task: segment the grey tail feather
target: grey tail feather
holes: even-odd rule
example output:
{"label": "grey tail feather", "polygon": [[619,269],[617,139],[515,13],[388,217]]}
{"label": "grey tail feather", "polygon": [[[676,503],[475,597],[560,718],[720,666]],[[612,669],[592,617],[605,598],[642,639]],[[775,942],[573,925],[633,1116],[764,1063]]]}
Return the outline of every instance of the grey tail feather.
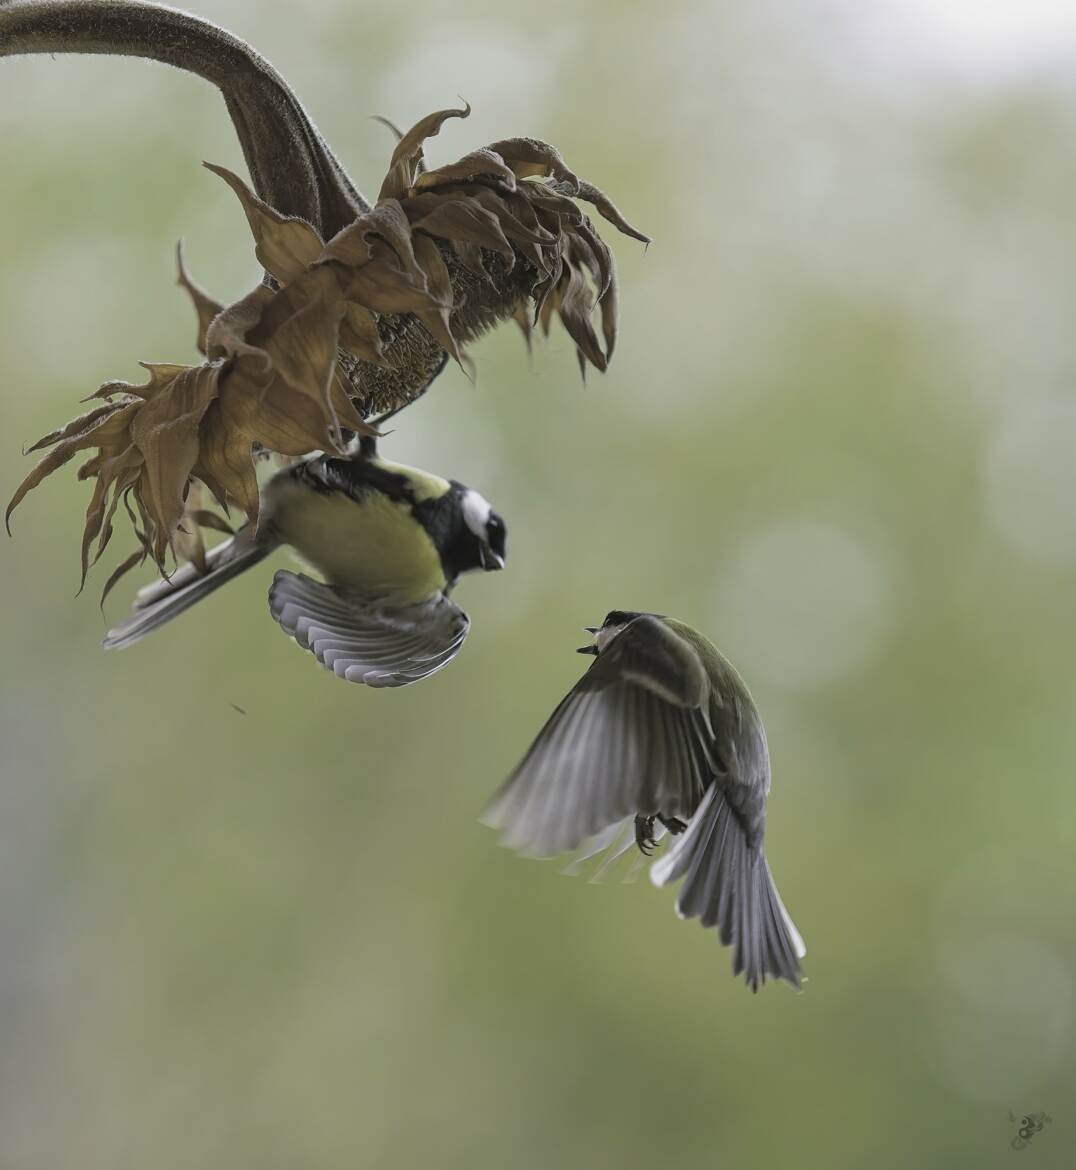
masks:
{"label": "grey tail feather", "polygon": [[209,571],[203,575],[188,565],[182,567],[171,580],[156,583],[141,592],[135,604],[135,613],[123,623],[109,630],[102,644],[107,649],[126,648],[162,626],[267,556],[274,548],[274,543],[243,540],[240,534],[212,550]]}
{"label": "grey tail feather", "polygon": [[205,557],[207,573],[201,573],[193,562],[180,565],[170,577],[156,580],[138,590],[133,606],[134,610],[144,610],[163,598],[171,596],[190,583],[200,580],[237,556],[249,545],[250,529],[244,526],[235,536],[218,544],[207,552]]}
{"label": "grey tail feather", "polygon": [[744,973],[746,981],[755,992],[768,975],[784,979],[799,989],[802,977],[801,959],[807,950],[780,898],[761,847],[750,845],[742,824],[720,788],[715,784],[706,794],[686,831],[651,869],[652,881],[658,886],[683,878],[676,909],[683,918],[698,917],[704,927],[717,927],[722,945],[733,945],[733,974]]}

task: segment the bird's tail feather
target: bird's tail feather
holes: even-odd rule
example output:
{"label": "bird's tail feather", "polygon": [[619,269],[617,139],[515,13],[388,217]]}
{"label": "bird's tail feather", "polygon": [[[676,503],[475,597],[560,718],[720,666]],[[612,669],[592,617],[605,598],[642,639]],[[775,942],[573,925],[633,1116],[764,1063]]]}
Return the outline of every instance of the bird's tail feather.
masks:
{"label": "bird's tail feather", "polygon": [[722,944],[733,946],[733,974],[742,973],[754,991],[768,974],[800,986],[802,971],[799,961],[806,952],[804,943],[781,901],[762,850],[749,844],[742,824],[719,786],[712,785],[683,834],[675,840],[666,855],[651,868],[651,879],[658,887],[683,878],[676,909],[683,918],[698,917],[705,927],[717,926]]}
{"label": "bird's tail feather", "polygon": [[140,591],[135,601],[135,613],[124,622],[109,631],[103,642],[105,648],[125,648],[164,625],[230,580],[265,558],[275,547],[270,542],[249,539],[244,530],[216,547],[207,556],[208,571],[201,575],[193,565],[184,565],[170,579],[156,582]]}

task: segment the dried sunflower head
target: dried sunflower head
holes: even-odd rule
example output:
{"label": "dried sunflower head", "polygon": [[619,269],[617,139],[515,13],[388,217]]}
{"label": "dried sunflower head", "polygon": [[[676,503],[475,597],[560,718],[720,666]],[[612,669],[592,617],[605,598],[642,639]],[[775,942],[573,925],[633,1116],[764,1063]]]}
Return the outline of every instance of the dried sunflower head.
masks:
{"label": "dried sunflower head", "polygon": [[[435,170],[425,169],[424,146],[450,117],[467,118],[470,107],[435,111],[399,138],[376,204],[326,241],[302,218],[281,216],[231,172],[212,166],[238,194],[252,231],[257,258],[276,281],[286,285],[311,268],[328,265],[334,272],[346,306],[339,337],[354,404],[366,416],[399,410],[421,394],[448,355],[461,362],[465,344],[499,321],[514,318],[529,338],[535,320],[547,334],[555,314],[575,341],[580,364],[605,370],[616,343],[617,285],[614,257],[574,198],[588,202],[621,231],[648,244],[598,188],[574,175],[556,148],[535,139],[517,138],[494,143]],[[592,322],[600,317],[601,341]]]}
{"label": "dried sunflower head", "polygon": [[589,203],[620,230],[646,242],[600,191],[574,174],[556,149],[533,138],[505,139],[432,171],[425,168],[424,145],[450,117],[467,117],[470,108],[436,111],[399,137],[375,206],[357,191],[280,76],[247,45],[195,16],[135,1],[124,5],[31,5],[0,8],[0,55],[23,52],[112,52],[155,57],[214,81],[226,97],[255,187],[222,168],[212,167],[238,194],[250,225],[266,282],[226,309],[193,283],[180,263],[180,281],[195,303],[203,362],[195,366],[149,365],[146,384],[107,383],[92,396],[105,402],[33,446],[47,453],[14,493],[7,516],[34,486],[83,451],[89,454],[78,475],[95,481],[83,537],[83,577],[108,544],[120,502],[132,519],[140,547],[119,571],[149,556],[164,573],[169,557],[202,560],[200,526],[217,524],[201,504],[202,489],[257,524],[259,498],[254,459],[261,450],[295,458],[316,450],[344,451],[349,435],[374,432],[368,420],[398,410],[419,398],[450,357],[465,362],[465,344],[498,321],[514,318],[529,338],[535,321],[546,332],[557,315],[575,342],[581,367],[606,368],[616,340],[617,285],[613,257],[576,200]]}

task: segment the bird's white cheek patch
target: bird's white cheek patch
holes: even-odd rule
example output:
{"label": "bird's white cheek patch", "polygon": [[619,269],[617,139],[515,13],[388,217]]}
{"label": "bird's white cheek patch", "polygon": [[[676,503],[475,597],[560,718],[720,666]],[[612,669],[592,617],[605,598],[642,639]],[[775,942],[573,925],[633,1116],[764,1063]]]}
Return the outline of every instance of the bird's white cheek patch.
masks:
{"label": "bird's white cheek patch", "polygon": [[465,523],[470,531],[477,537],[484,539],[487,534],[487,529],[492,511],[490,503],[476,491],[468,490],[463,496],[461,508]]}

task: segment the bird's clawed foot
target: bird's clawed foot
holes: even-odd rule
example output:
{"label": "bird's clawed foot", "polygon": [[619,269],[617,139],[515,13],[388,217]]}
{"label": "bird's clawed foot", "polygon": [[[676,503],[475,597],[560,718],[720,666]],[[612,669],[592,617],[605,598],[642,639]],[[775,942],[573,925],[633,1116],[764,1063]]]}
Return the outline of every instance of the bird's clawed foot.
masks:
{"label": "bird's clawed foot", "polygon": [[654,834],[654,820],[660,820],[665,829],[676,837],[688,827],[684,822],[676,817],[665,817],[659,812],[650,817],[640,816],[635,818],[635,843],[639,848],[639,852],[647,859],[657,846],[657,839]]}
{"label": "bird's clawed foot", "polygon": [[635,833],[636,845],[643,855],[649,857],[657,844],[653,831],[655,816],[636,815],[635,820]]}
{"label": "bird's clawed foot", "polygon": [[683,833],[687,826],[685,822],[677,818],[664,816],[660,813],[652,815],[635,815],[635,838],[637,847],[643,855],[649,857],[658,843],[653,831],[655,820],[659,821],[670,834],[677,835]]}

